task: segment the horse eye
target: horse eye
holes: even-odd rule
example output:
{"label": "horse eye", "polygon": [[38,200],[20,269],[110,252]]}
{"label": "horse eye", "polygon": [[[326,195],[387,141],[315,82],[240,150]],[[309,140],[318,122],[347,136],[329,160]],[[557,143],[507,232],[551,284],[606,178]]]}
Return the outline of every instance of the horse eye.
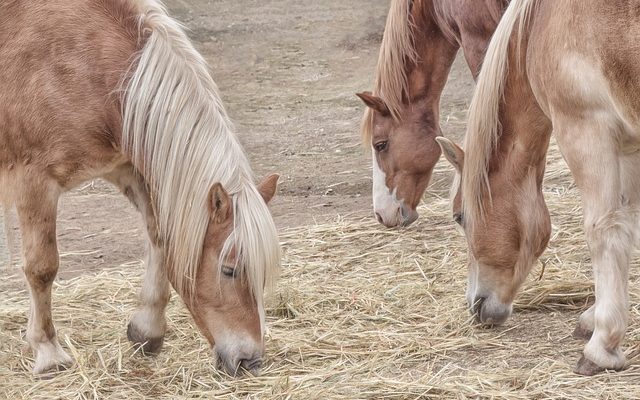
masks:
{"label": "horse eye", "polygon": [[462,213],[457,212],[459,213],[454,213],[453,218],[454,216],[454,220],[458,225],[462,226],[463,218],[463,217]]}
{"label": "horse eye", "polygon": [[388,147],[388,141],[386,140],[378,142],[373,146],[376,151],[379,152],[385,151]]}
{"label": "horse eye", "polygon": [[223,266],[222,271],[223,275],[227,276],[225,277],[235,278],[236,276],[236,269],[232,267],[227,266]]}

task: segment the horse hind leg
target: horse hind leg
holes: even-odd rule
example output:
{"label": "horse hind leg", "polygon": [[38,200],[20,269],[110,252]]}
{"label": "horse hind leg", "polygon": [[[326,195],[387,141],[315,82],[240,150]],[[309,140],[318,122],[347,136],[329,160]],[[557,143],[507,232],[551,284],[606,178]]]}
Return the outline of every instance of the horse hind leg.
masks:
{"label": "horse hind leg", "polygon": [[146,185],[140,175],[136,173],[132,166],[128,164],[117,169],[104,178],[118,187],[141,213],[146,224],[148,236],[148,252],[146,260],[146,268],[140,298],[140,306],[134,313],[127,327],[127,336],[130,341],[141,348],[144,354],[154,354],[159,352],[163,344],[166,328],[165,310],[170,297],[170,285],[164,267],[164,259],[161,244],[158,238],[155,217]]}
{"label": "horse hind leg", "polygon": [[51,314],[51,288],[59,266],[59,258],[56,240],[56,229],[57,203],[60,192],[59,187],[54,183],[43,178],[35,177],[26,177],[17,197],[16,206],[23,239],[24,274],[28,284],[30,297],[30,310],[26,338],[35,356],[35,362],[33,372],[38,375],[67,368],[72,363],[72,359],[61,347],[58,341]]}

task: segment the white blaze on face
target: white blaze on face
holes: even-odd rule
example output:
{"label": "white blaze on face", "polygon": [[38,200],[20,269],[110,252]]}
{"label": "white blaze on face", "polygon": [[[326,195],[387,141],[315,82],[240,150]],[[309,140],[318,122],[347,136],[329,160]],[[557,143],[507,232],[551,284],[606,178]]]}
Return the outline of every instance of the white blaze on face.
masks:
{"label": "white blaze on face", "polygon": [[400,211],[402,203],[396,198],[396,188],[392,190],[386,186],[386,175],[383,170],[379,167],[376,156],[375,150],[372,149],[373,179],[372,192],[374,212],[380,215],[386,225],[400,224],[402,219]]}

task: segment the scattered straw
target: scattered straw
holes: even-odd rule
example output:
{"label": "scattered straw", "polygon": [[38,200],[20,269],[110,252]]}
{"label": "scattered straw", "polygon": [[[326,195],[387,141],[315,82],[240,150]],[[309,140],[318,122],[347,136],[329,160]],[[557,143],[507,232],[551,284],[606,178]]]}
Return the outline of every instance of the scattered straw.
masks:
{"label": "scattered straw", "polygon": [[[372,219],[337,218],[333,223],[286,230],[281,234],[284,247],[284,272],[277,290],[268,303],[267,365],[262,376],[231,379],[214,370],[208,348],[176,295],[168,308],[169,328],[163,352],[155,358],[137,354],[125,338],[126,321],[134,310],[141,271],[134,268],[108,269],[95,276],[84,276],[57,282],[54,288],[54,316],[62,343],[77,362],[71,369],[47,381],[31,377],[31,357],[22,340],[29,303],[23,286],[17,275],[0,282],[0,398],[103,398],[126,399],[156,398],[387,399],[494,397],[516,399],[569,398],[573,399],[636,398],[640,392],[640,369],[633,357],[640,352],[640,312],[637,268],[632,268],[630,324],[625,345],[632,364],[624,372],[603,374],[590,378],[578,376],[571,372],[584,344],[570,336],[579,314],[593,301],[590,262],[583,237],[578,197],[556,149],[551,150],[545,193],[553,221],[553,239],[542,260],[546,266],[543,280],[537,280],[541,266],[537,265],[518,298],[514,315],[503,328],[482,329],[474,325],[465,306],[466,258],[465,242],[450,220],[444,186],[430,192],[419,223],[405,231],[381,229]],[[438,168],[439,179],[450,171],[442,164]]]}

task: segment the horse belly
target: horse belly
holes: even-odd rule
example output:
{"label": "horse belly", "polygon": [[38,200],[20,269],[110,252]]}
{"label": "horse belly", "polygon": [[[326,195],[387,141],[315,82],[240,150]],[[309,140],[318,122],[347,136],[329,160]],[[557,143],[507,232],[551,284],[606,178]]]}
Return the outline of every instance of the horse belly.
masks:
{"label": "horse belly", "polygon": [[[40,97],[40,102],[26,96],[14,98],[9,104],[3,101],[4,86],[0,84],[0,191],[20,181],[38,176],[43,179],[54,180],[63,190],[67,190],[89,179],[100,176],[126,161],[124,156],[118,149],[111,136],[106,133],[101,114],[87,109],[64,113],[55,114],[49,112],[46,103],[46,96]],[[68,124],[63,123],[65,118],[69,120]]]}

